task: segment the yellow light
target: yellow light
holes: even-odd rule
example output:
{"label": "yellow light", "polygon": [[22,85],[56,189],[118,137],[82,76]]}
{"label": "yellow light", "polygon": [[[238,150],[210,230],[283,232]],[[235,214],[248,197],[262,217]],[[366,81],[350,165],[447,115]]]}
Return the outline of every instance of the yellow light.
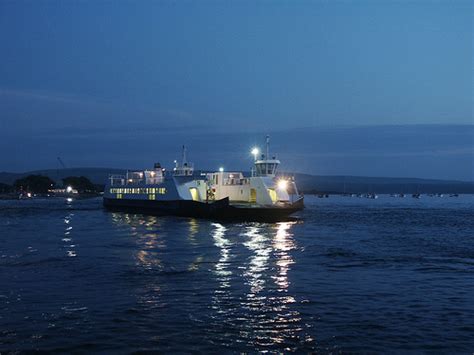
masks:
{"label": "yellow light", "polygon": [[150,174],[152,178],[153,177],[155,176],[155,172],[153,171],[152,170]]}
{"label": "yellow light", "polygon": [[284,180],[279,180],[277,184],[278,188],[281,190],[286,190],[288,183],[288,181]]}

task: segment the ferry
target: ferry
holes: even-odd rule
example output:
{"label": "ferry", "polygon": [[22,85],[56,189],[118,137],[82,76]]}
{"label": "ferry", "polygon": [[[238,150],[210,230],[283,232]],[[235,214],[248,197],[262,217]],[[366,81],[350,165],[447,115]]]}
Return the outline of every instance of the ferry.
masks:
{"label": "ferry", "polygon": [[222,168],[215,172],[195,172],[193,164],[187,161],[186,154],[186,149],[183,145],[182,160],[179,164],[175,159],[175,165],[171,172],[162,167],[160,163],[155,163],[153,169],[140,171],[129,171],[124,175],[110,175],[104,191],[103,201],[105,208],[115,211],[121,211],[157,215],[171,215],[222,220],[263,221],[277,221],[288,220],[291,215],[304,208],[304,198],[299,193],[293,177],[277,175],[277,171],[280,161],[274,156],[269,156],[269,136],[266,140],[266,152],[262,155],[257,147],[251,150],[254,160],[250,176],[245,176],[242,172],[226,171]]}

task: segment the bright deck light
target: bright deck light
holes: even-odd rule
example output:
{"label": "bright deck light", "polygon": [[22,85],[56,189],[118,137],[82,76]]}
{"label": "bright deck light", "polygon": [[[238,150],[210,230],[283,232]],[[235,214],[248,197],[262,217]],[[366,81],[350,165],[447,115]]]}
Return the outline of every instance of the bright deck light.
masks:
{"label": "bright deck light", "polygon": [[71,193],[73,189],[71,186],[67,186],[66,191],[67,193]]}
{"label": "bright deck light", "polygon": [[251,153],[254,157],[255,160],[257,160],[257,157],[259,153],[259,149],[256,147],[254,147],[251,152]]}
{"label": "bright deck light", "polygon": [[288,181],[284,180],[279,180],[277,185],[279,189],[284,190],[286,190],[288,183]]}
{"label": "bright deck light", "polygon": [[221,166],[219,169],[219,172],[223,172],[224,170],[223,166],[222,168]]}

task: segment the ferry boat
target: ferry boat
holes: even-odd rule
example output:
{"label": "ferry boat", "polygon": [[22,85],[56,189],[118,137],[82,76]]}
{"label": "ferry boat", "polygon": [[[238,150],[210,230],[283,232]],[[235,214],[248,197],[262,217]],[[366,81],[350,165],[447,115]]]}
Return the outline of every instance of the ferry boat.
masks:
{"label": "ferry boat", "polygon": [[294,178],[277,175],[277,171],[280,161],[274,156],[269,156],[269,139],[267,135],[265,154],[261,154],[258,148],[253,148],[254,164],[250,176],[246,176],[241,172],[226,171],[222,168],[215,172],[196,173],[193,164],[187,161],[184,145],[181,164],[176,161],[172,171],[168,171],[157,162],[153,169],[140,171],[127,171],[126,175],[111,175],[105,187],[103,202],[105,207],[110,210],[132,212],[157,215],[172,215],[223,220],[266,221],[286,220],[294,213],[304,208],[304,198],[298,192]]}

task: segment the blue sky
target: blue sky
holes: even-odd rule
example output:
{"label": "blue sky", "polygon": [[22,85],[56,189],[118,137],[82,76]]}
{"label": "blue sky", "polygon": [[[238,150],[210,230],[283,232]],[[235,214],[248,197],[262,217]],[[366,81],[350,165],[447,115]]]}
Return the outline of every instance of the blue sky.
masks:
{"label": "blue sky", "polygon": [[[277,148],[301,146],[302,136],[293,134],[298,128],[314,134],[305,134],[305,151],[291,151],[294,156],[305,156],[296,169],[311,172],[388,176],[397,172],[382,165],[370,168],[371,157],[353,157],[368,132],[380,132],[380,127],[393,126],[386,145],[375,143],[366,149],[382,157],[398,154],[410,162],[401,167],[403,176],[449,177],[472,180],[473,149],[473,77],[474,5],[472,1],[177,1],[39,1],[0,1],[0,147],[12,153],[0,157],[0,170],[18,171],[56,166],[56,156],[61,155],[72,166],[86,165],[126,167],[150,163],[155,160],[169,160],[182,143],[201,141],[196,150],[218,154],[228,133],[234,133],[232,146],[248,149],[242,145],[272,131],[280,138],[273,141]],[[446,159],[446,146],[437,146],[438,136],[428,135],[434,124],[452,138],[449,149],[450,159]],[[401,126],[411,126],[410,131],[431,142],[431,148],[420,148]],[[315,157],[338,153],[340,162],[333,167]],[[326,140],[320,134],[331,128],[334,139],[324,145],[311,143]],[[352,147],[343,138],[349,127]],[[228,163],[239,166],[246,163],[239,160]],[[89,161],[84,158],[91,153],[89,147],[95,147]],[[428,150],[434,160],[425,159]],[[198,155],[202,163],[211,165]],[[328,165],[319,170],[317,164]],[[307,156],[312,148],[314,156]]]}

